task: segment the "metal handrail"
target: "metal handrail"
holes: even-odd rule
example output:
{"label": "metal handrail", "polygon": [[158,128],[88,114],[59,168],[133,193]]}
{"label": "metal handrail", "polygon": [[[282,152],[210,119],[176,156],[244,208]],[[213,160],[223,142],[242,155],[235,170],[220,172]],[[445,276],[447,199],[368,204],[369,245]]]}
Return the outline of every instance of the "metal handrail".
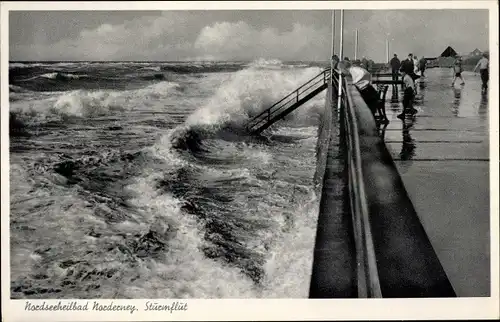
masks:
{"label": "metal handrail", "polygon": [[[265,110],[256,116],[252,118],[249,122],[250,123],[253,121],[258,119],[263,115],[274,108],[288,98],[291,97],[289,100],[282,104],[277,108],[276,107],[275,111],[280,109],[285,105],[292,101],[292,100],[299,101],[298,97],[313,86],[322,81],[326,81],[326,75],[329,71],[330,70],[326,69],[302,85],[298,88],[293,91],[289,94],[284,97],[279,101],[275,103],[270,107]],[[322,79],[317,81],[312,85],[300,92],[301,89],[313,81],[320,76],[321,76],[325,74]],[[259,124],[260,120],[256,123]]]}
{"label": "metal handrail", "polygon": [[[323,79],[319,80],[318,80],[305,89],[300,93],[299,93],[295,96],[290,98],[285,102],[277,107],[273,110],[270,108],[266,109],[260,116],[264,115],[265,113],[265,118],[260,118],[256,120],[257,122],[253,124],[250,123],[255,120],[255,118],[250,121],[249,127],[254,127],[268,120],[280,111],[284,109],[288,104],[292,102],[294,103],[298,102],[301,98],[300,99],[300,95],[304,95],[309,89],[314,88],[319,82],[324,83]],[[275,106],[277,105],[272,105]]]}
{"label": "metal handrail", "polygon": [[358,275],[358,297],[373,297],[378,298],[382,297],[373,241],[369,219],[369,212],[361,161],[360,139],[358,130],[357,119],[350,94],[347,90],[347,82],[344,77],[342,84],[342,101],[344,109],[348,160],[349,190],[349,194],[356,246]]}
{"label": "metal handrail", "polygon": [[[321,72],[299,87],[285,96],[280,100],[275,103],[270,107],[266,109],[259,114],[253,117],[247,124],[247,129],[252,128],[257,126],[264,122],[269,121],[272,116],[273,116],[284,107],[291,102],[297,102],[301,99],[300,96],[301,96],[319,83],[325,83],[329,79],[329,75],[330,69],[326,69]],[[322,77],[319,79],[317,78]]]}

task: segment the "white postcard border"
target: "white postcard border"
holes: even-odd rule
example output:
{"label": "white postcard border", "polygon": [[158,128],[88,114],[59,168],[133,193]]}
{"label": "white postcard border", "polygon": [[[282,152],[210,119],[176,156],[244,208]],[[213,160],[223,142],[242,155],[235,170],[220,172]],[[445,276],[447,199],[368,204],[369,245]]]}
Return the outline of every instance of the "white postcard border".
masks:
{"label": "white postcard border", "polygon": [[[268,1],[208,2],[185,1],[183,2],[1,2],[1,9],[1,136],[1,188],[2,232],[1,236],[2,256],[2,318],[6,321],[107,321],[226,320],[250,320],[254,319],[277,320],[304,320],[411,319],[478,319],[499,318],[499,199],[499,161],[498,123],[499,111],[498,86],[499,82],[498,53],[498,5],[496,1],[350,1],[344,2],[314,1],[272,2]],[[491,296],[482,298],[428,299],[344,299],[340,300],[278,299],[258,300],[252,299],[228,300],[170,299],[153,301],[164,304],[169,304],[173,302],[187,303],[187,310],[177,310],[170,312],[156,312],[142,310],[148,299],[128,300],[75,300],[80,306],[88,301],[92,307],[94,301],[104,304],[135,305],[139,310],[134,313],[123,311],[110,311],[106,312],[89,310],[84,312],[72,311],[26,311],[26,302],[39,306],[44,302],[48,305],[56,305],[60,301],[68,303],[73,300],[10,300],[9,229],[9,203],[9,188],[8,87],[9,35],[8,12],[14,10],[197,10],[229,9],[242,10],[256,9],[301,10],[358,9],[386,9],[489,9],[490,65],[490,136],[491,276]]]}

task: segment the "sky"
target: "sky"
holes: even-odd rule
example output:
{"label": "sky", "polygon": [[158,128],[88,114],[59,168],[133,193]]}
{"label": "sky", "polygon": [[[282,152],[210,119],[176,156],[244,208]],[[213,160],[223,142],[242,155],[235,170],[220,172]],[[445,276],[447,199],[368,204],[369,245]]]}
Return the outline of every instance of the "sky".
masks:
{"label": "sky", "polygon": [[[9,60],[14,61],[117,61],[124,60],[151,61],[218,60],[246,61],[262,58],[266,59],[318,61],[326,61],[331,57],[332,39],[332,10],[223,10],[171,11],[11,11],[9,15]],[[404,58],[410,52],[419,57],[437,57],[450,44],[458,53],[467,53],[477,48],[481,50],[488,50],[488,10],[445,9],[436,10],[344,10],[344,56],[354,57],[355,30],[358,29],[358,58],[366,57],[380,63],[386,60],[386,39],[389,39],[390,57],[395,53]],[[337,15],[335,51],[338,55],[340,14]]]}

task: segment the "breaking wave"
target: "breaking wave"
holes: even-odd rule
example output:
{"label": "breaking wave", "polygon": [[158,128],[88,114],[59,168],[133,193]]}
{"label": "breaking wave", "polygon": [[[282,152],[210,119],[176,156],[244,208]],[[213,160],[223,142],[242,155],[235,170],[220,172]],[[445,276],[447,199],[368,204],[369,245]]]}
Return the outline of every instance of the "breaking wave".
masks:
{"label": "breaking wave", "polygon": [[[317,105],[324,105],[320,94],[273,130],[275,137],[251,137],[242,129],[248,119],[320,72],[321,68],[287,68],[282,62],[259,60],[245,67],[241,65],[200,63],[175,66],[205,72],[225,66],[224,73],[206,75],[202,78],[184,75],[174,81],[161,81],[128,90],[79,89],[62,92],[50,92],[36,101],[11,101],[11,116],[21,128],[50,121],[62,121],[51,125],[47,138],[37,135],[36,140],[17,143],[25,154],[13,155],[11,177],[12,197],[12,264],[11,291],[14,298],[234,298],[307,297],[318,202],[312,185],[316,131],[312,123],[302,121],[318,113]],[[10,95],[28,92],[32,95],[41,95],[12,83]],[[152,113],[153,127],[135,121],[144,117]],[[65,127],[72,119],[76,119],[74,128]],[[26,151],[33,151],[32,159],[26,158]]]}
{"label": "breaking wave", "polygon": [[[48,121],[59,120],[69,117],[95,117],[141,108],[145,101],[162,99],[176,94],[181,88],[178,83],[163,81],[137,90],[125,91],[97,90],[99,91],[77,90],[60,93],[53,93],[49,96],[30,104],[11,102],[11,113],[17,114],[19,118],[32,123],[40,123]],[[17,86],[13,88],[15,93],[29,91]]]}

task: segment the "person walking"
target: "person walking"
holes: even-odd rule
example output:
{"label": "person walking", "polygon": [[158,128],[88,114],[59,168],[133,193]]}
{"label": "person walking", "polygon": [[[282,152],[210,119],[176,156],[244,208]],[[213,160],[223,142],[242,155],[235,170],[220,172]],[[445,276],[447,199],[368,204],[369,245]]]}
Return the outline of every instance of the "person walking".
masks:
{"label": "person walking", "polygon": [[425,77],[425,74],[424,73],[426,68],[427,62],[427,61],[423,56],[419,61],[419,67],[421,74],[422,77]]}
{"label": "person walking", "polygon": [[417,111],[413,106],[415,96],[415,92],[416,88],[414,79],[410,74],[410,70],[407,66],[407,69],[402,71],[403,77],[403,82],[405,86],[403,97],[403,110],[401,114],[397,115],[397,117],[404,120],[406,114],[414,115]]}
{"label": "person walking", "polygon": [[394,54],[394,56],[390,61],[390,63],[392,71],[392,80],[394,81],[398,81],[399,75],[399,70],[401,67],[401,63],[397,56],[397,54]]}
{"label": "person walking", "polygon": [[488,55],[485,53],[483,53],[483,56],[476,65],[473,71],[474,72],[476,72],[477,68],[479,67],[482,83],[482,92],[487,92],[488,87],[489,73],[489,64]]}
{"label": "person walking", "polygon": [[465,82],[461,74],[463,70],[462,61],[461,57],[459,55],[455,60],[453,68],[454,70],[454,75],[453,80],[451,86],[454,86],[456,79],[459,78],[462,80],[461,85],[464,85],[465,83]]}

